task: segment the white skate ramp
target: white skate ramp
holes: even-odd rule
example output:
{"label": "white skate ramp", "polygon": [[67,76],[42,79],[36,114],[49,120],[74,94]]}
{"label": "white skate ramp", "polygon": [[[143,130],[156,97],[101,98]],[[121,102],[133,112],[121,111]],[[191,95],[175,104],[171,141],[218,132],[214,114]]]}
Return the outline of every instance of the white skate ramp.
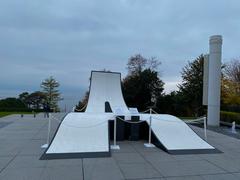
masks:
{"label": "white skate ramp", "polygon": [[129,113],[128,109],[123,98],[121,87],[121,74],[119,73],[102,72],[96,71],[92,71],[91,75],[90,92],[89,96],[88,103],[85,113],[69,113],[64,119],[60,125],[49,147],[46,151],[42,157],[42,159],[52,159],[65,158],[86,157],[110,156],[109,145],[109,139],[108,120],[112,119],[113,121],[114,117],[113,113],[105,113],[105,103],[108,102],[112,110],[117,109],[121,109],[122,114]]}
{"label": "white skate ramp", "polygon": [[69,113],[64,119],[61,124],[50,146],[45,153],[43,159],[69,158],[84,157],[110,156],[109,145],[108,120],[113,118],[113,113],[98,114],[94,113],[95,114],[83,113]]}
{"label": "white skate ramp", "polygon": [[[41,159],[72,158],[87,157],[110,156],[109,143],[109,137],[108,120],[113,120],[116,112],[120,115],[124,116],[128,120],[131,115],[137,116],[139,115],[141,120],[145,120],[149,123],[150,114],[140,114],[137,113],[131,114],[124,100],[121,87],[121,73],[104,72],[92,71],[91,76],[90,92],[87,107],[85,113],[69,113],[60,124],[56,133],[49,147],[45,152]],[[152,131],[160,144],[170,153],[195,152],[199,153],[208,152],[215,149],[196,134],[192,129],[179,119],[170,115],[152,115]],[[111,111],[106,111],[106,101]]]}
{"label": "white skate ramp", "polygon": [[100,113],[104,113],[105,111],[105,102],[109,102],[111,107],[113,111],[116,109],[120,109],[124,113],[129,113],[129,111],[124,100],[121,87],[121,75],[120,73],[104,72],[92,71],[91,76],[90,92],[89,96],[88,103],[86,110],[86,112]]}
{"label": "white skate ramp", "polygon": [[[153,114],[152,117],[152,131],[158,140],[165,149],[170,153],[176,154],[195,153],[207,153],[216,152],[216,149],[210,145],[204,140],[197,135],[186,123],[174,116],[165,114],[159,115]],[[148,125],[149,123],[150,115],[148,114],[141,114],[141,119],[143,119],[147,120]]]}

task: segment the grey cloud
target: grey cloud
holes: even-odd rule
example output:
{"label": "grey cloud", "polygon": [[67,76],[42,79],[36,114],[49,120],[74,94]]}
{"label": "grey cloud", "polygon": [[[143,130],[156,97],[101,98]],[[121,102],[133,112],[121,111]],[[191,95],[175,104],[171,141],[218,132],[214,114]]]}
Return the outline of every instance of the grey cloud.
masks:
{"label": "grey cloud", "polygon": [[126,64],[129,56],[140,53],[147,57],[156,56],[162,61],[162,77],[166,84],[166,89],[174,90],[174,85],[181,80],[180,71],[186,62],[193,59],[202,53],[208,52],[208,37],[214,34],[222,34],[224,39],[223,50],[223,62],[235,57],[239,57],[238,43],[240,27],[239,1],[197,0],[198,1],[186,0],[181,1],[169,0],[162,1],[156,0],[115,0],[92,1],[86,0],[50,0],[34,1],[28,0],[22,1],[12,0],[0,2],[0,73],[0,94],[6,94],[6,90],[14,95],[21,89],[37,89],[43,79],[51,75],[55,76],[61,83],[63,95],[76,99],[87,89],[89,84],[88,80],[91,70],[108,69],[114,71],[119,71],[126,75]]}

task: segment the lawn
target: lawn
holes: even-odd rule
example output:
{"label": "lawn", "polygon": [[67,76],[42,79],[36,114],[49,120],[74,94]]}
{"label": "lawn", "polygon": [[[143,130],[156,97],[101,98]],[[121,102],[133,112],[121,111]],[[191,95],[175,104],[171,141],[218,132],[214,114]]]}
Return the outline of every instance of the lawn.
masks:
{"label": "lawn", "polygon": [[32,112],[0,112],[0,118],[6,116],[14,114],[32,114]]}

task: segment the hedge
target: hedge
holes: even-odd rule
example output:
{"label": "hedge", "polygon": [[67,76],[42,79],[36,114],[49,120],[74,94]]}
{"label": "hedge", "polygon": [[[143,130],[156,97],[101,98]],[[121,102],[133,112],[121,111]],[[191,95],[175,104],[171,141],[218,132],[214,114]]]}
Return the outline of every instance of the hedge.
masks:
{"label": "hedge", "polygon": [[221,111],[220,118],[221,121],[232,123],[234,121],[238,124],[240,124],[240,113],[232,112],[225,111]]}
{"label": "hedge", "polygon": [[238,105],[221,105],[221,111],[234,112],[240,112],[240,106]]}

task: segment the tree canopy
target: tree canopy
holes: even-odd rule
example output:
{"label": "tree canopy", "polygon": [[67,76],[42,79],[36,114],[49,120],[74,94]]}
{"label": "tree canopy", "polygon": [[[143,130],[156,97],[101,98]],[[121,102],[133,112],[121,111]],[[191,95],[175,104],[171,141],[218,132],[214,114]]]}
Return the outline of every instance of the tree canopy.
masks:
{"label": "tree canopy", "polygon": [[124,79],[122,83],[123,93],[126,102],[129,107],[136,107],[140,110],[145,110],[150,106],[156,105],[156,99],[160,96],[162,95],[164,83],[163,82],[160,78],[159,76],[159,72],[156,70],[160,64],[160,63],[157,59],[153,58],[147,59],[139,54],[129,58],[128,65],[127,63],[128,74]]}
{"label": "tree canopy", "polygon": [[11,97],[0,100],[0,111],[19,111],[26,110],[27,108],[26,106],[20,99],[16,98],[9,98]]}
{"label": "tree canopy", "polygon": [[51,75],[50,77],[44,80],[41,84],[42,91],[45,95],[46,97],[46,101],[47,105],[49,105],[51,109],[59,110],[58,109],[58,101],[61,100],[60,95],[60,91],[59,93],[58,87],[60,86],[59,82],[57,82]]}
{"label": "tree canopy", "polygon": [[182,82],[178,86],[179,90],[177,95],[181,96],[182,106],[184,106],[185,107],[186,115],[197,116],[198,116],[202,115],[203,111],[202,101],[203,91],[203,67],[204,57],[205,56],[201,55],[192,61],[189,61],[187,65],[183,68],[181,74],[182,78]]}
{"label": "tree canopy", "polygon": [[230,62],[224,65],[223,71],[222,84],[222,91],[221,89],[222,96],[222,100],[223,104],[228,105],[240,105],[240,60],[236,59],[235,59]]}

